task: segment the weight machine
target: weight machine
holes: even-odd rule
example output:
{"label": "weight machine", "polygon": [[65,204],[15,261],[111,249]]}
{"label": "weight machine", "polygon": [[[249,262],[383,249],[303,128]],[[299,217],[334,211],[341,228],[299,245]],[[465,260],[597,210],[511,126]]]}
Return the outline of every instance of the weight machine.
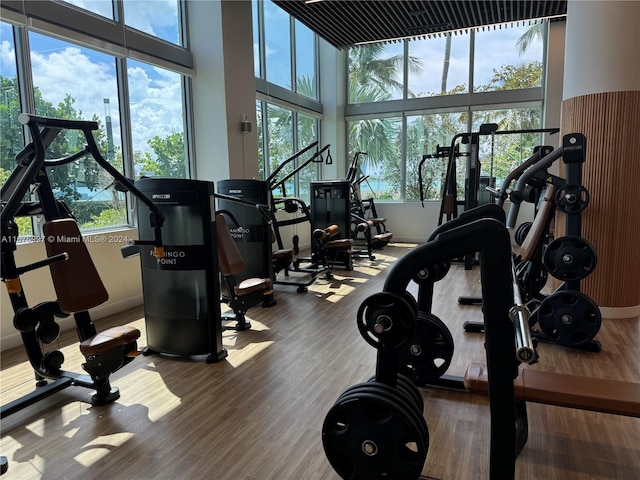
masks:
{"label": "weight machine", "polygon": [[[570,241],[560,239],[558,245],[562,253],[559,257],[555,248],[550,249],[551,260],[562,260],[562,265],[551,269],[564,275],[567,280],[557,291],[557,296],[543,297],[529,285],[523,284],[526,274],[534,275],[527,264],[532,261],[531,253],[522,257],[515,257],[515,278],[518,283],[521,300],[530,312],[529,323],[532,337],[540,341],[550,341],[566,346],[597,352],[601,349],[599,342],[593,340],[600,326],[601,316],[598,307],[585,295],[579,292],[579,282],[574,275],[585,276],[595,267],[595,253],[582,242],[573,242],[575,236],[569,235]],[[453,337],[443,321],[431,312],[434,283],[445,277],[451,264],[434,264],[416,272],[414,280],[418,285],[418,314],[415,334],[409,344],[401,350],[401,373],[412,379],[417,385],[459,389],[463,389],[462,378],[445,374],[452,360],[454,350]],[[585,140],[581,134],[565,135],[563,142],[571,148],[561,147],[540,158],[547,148],[539,149],[526,163],[533,164],[525,173],[538,168],[536,176],[565,186],[565,180],[546,174],[546,168],[555,160],[563,158],[567,164],[568,178],[571,183],[578,181],[574,172],[584,160]],[[486,204],[461,213],[457,218],[436,227],[426,242],[432,242],[438,235],[476,220],[491,218],[505,225],[509,224],[504,210],[499,204]],[[523,251],[536,252],[546,262],[540,252],[543,231],[548,227],[549,217],[538,217],[538,224],[531,228],[538,240],[532,235],[527,238],[531,245],[523,245]],[[484,332],[484,322],[466,322],[465,330],[479,333]],[[527,183],[527,178],[522,174],[518,183],[511,193],[518,197]],[[567,208],[577,210],[584,207],[579,199],[572,199],[576,206]],[[570,254],[570,262],[566,264],[562,258],[566,253]],[[509,211],[513,223],[518,213]],[[556,208],[553,200],[544,208]],[[494,281],[492,277],[483,279],[483,283]],[[484,306],[485,298],[475,299]],[[533,329],[537,322],[541,329]],[[570,187],[570,191],[583,189]],[[526,175],[534,178],[533,172]],[[575,212],[571,223],[575,223]]]}
{"label": "weight machine", "polygon": [[[447,152],[449,156],[445,177],[444,186],[440,209],[438,225],[442,224],[444,220],[450,220],[460,215],[460,210],[465,211],[480,205],[480,192],[489,191],[490,195],[485,200],[485,204],[494,202],[492,191],[495,187],[495,179],[493,173],[493,148],[495,136],[500,135],[535,133],[557,133],[560,129],[554,128],[511,130],[499,131],[497,123],[481,124],[477,132],[456,134],[453,138]],[[480,136],[491,136],[492,142],[492,150],[489,177],[481,177],[481,164],[479,159],[480,141]],[[467,157],[464,196],[462,200],[458,200],[458,188],[456,176],[457,172],[457,157]],[[472,255],[464,258],[465,269],[471,269],[474,262],[474,256]],[[468,145],[468,152],[461,152],[457,142]],[[490,189],[481,188],[481,184]],[[446,152],[441,150],[440,154]]]}
{"label": "weight machine", "polygon": [[[14,312],[14,326],[20,332],[27,355],[35,374],[37,390],[3,406],[0,417],[7,416],[71,385],[81,386],[95,390],[90,402],[94,405],[102,405],[115,401],[120,395],[118,389],[111,387],[108,376],[131,361],[137,353],[137,341],[140,331],[130,326],[114,327],[98,333],[88,311],[106,301],[108,294],[91,259],[73,214],[65,204],[55,198],[47,172],[49,168],[68,164],[89,155],[113,177],[117,188],[131,193],[148,207],[153,240],[138,240],[137,245],[152,245],[152,255],[161,259],[164,255],[161,230],[165,218],[157,207],[128,179],[118,172],[100,153],[92,132],[98,129],[98,122],[49,118],[23,113],[17,118],[28,130],[32,141],[16,156],[16,167],[0,190],[1,204],[0,224],[2,235],[2,280],[5,284]],[[14,262],[19,232],[14,218],[21,216],[40,216],[44,217],[43,231],[47,258],[21,267]],[[55,318],[63,318],[73,314],[80,342],[79,348],[86,360],[83,366],[88,375],[62,370],[64,356],[61,351],[55,349],[45,352],[43,346],[56,341],[60,330]],[[29,307],[20,279],[21,275],[45,266],[49,267],[57,299]],[[46,159],[46,150],[64,130],[80,132],[85,136],[86,146],[78,152],[59,159]],[[26,199],[28,194],[36,195],[36,201]]]}
{"label": "weight machine", "polygon": [[346,180],[349,184],[351,193],[350,211],[351,235],[355,242],[359,242],[365,249],[354,250],[352,254],[355,258],[367,257],[371,260],[375,260],[374,251],[384,248],[393,238],[393,233],[388,231],[385,226],[386,218],[378,216],[373,197],[366,199],[362,199],[360,191],[361,184],[368,180],[368,175],[363,175],[358,165],[359,157],[368,153],[359,151],[355,153],[347,173]]}
{"label": "weight machine", "polygon": [[[311,230],[311,257],[300,257],[299,236],[295,234],[292,239],[293,247],[293,260],[291,264],[292,268],[285,266],[283,270],[286,279],[293,272],[299,272],[310,275],[309,281],[303,282],[277,279],[275,283],[290,284],[298,284],[298,292],[307,290],[307,286],[314,282],[318,275],[324,274],[327,279],[332,279],[332,270],[337,261],[338,257],[343,258],[351,248],[351,242],[347,239],[342,238],[343,227],[336,223],[336,218],[330,218],[328,222],[321,222],[321,216],[317,215],[317,205],[309,207],[302,199],[294,197],[287,197],[285,187],[287,181],[311,163],[322,163],[329,165],[333,163],[330,151],[330,145],[326,145],[282,178],[277,180],[278,174],[290,163],[313,147],[318,145],[317,141],[285,160],[278,167],[269,177],[267,181],[272,192],[280,188],[284,197],[273,199],[273,222],[275,238],[279,249],[284,248],[281,232],[281,228],[308,222]],[[283,210],[290,214],[302,214],[286,219],[279,220],[276,216],[278,210]],[[313,199],[315,182],[311,182],[310,188]],[[327,229],[331,229],[331,235],[326,234]],[[346,263],[346,269],[351,267]],[[322,157],[326,151],[326,157]]]}

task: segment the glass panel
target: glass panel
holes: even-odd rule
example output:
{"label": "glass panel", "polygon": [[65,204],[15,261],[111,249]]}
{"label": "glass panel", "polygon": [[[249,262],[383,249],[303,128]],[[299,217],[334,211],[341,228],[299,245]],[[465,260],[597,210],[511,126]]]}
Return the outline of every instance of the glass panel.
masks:
{"label": "glass panel", "polygon": [[[22,128],[18,121],[18,116],[21,112],[16,61],[16,54],[12,26],[5,23],[0,23],[0,35],[2,46],[2,56],[0,56],[0,90],[1,94],[0,105],[0,185],[3,185],[15,167],[15,155],[22,150],[25,145]],[[16,221],[20,237],[33,234],[32,222],[30,217],[17,217]]]}
{"label": "glass panel", "polygon": [[468,93],[469,67],[470,35],[466,34],[453,35],[449,34],[441,37],[435,37],[419,40],[413,40],[408,42],[409,67],[408,72],[408,97],[422,97]]}
{"label": "glass panel", "polygon": [[[122,172],[122,157],[115,58],[86,48],[30,32],[31,55],[36,113],[43,116],[98,121],[100,129],[93,134],[103,156]],[[55,195],[69,206],[76,217],[82,229],[121,225],[127,222],[125,195],[113,189],[112,178],[89,157],[71,163],[49,169],[49,176]],[[83,136],[72,130],[58,135],[49,148],[47,158],[58,158],[81,150],[85,143]]]}
{"label": "glass panel", "polygon": [[[298,148],[299,151],[318,139],[318,125],[319,121],[314,117],[301,113],[297,113],[297,120]],[[320,164],[313,162],[309,164],[298,173],[299,191],[298,196],[308,203],[310,202],[310,182],[318,180],[318,175]],[[312,149],[305,155],[300,157],[300,162],[304,162],[316,150]],[[328,152],[323,153],[323,159],[327,157]]]}
{"label": "glass panel", "polygon": [[259,179],[265,180],[268,176],[268,172],[265,171],[264,152],[263,120],[262,119],[262,102],[258,100],[256,102],[256,127],[258,139],[258,152],[259,174]]}
{"label": "glass panel", "polygon": [[[497,179],[494,185],[501,186],[502,182],[509,172],[519,165],[531,155],[535,146],[541,145],[542,137],[540,133],[525,133],[523,134],[509,134],[490,136],[481,136],[479,146],[479,157],[482,167],[481,175],[486,176],[491,175]],[[541,129],[541,107],[501,109],[473,112],[473,131],[478,131],[480,125],[484,123],[498,123],[500,131],[534,129]]]}
{"label": "glass panel", "polygon": [[313,99],[317,99],[315,68],[315,40],[313,32],[305,26],[299,22],[295,20],[295,39],[296,43],[295,47],[296,57],[296,91],[300,94]]}
{"label": "glass panel", "polygon": [[111,0],[64,0],[65,2],[89,11],[96,14],[106,17],[113,20],[113,4]]}
{"label": "glass panel", "polygon": [[[293,154],[293,111],[272,104],[268,104],[267,109],[267,118],[268,140],[267,149],[270,172],[273,172],[278,166],[281,163]],[[285,182],[285,192],[278,188],[273,194],[291,196],[295,195],[294,186],[294,178],[292,177]],[[284,179],[294,168],[293,162],[291,162],[278,173],[276,181]]]}
{"label": "glass panel", "polygon": [[259,29],[258,4],[258,0],[252,0],[252,13],[253,35],[253,44],[254,66],[254,73],[256,77],[261,78],[260,52]]}
{"label": "glass panel", "polygon": [[443,184],[446,174],[448,158],[440,158],[436,156],[438,147],[449,147],[454,136],[466,131],[466,127],[468,115],[466,112],[455,112],[407,117],[407,144],[406,183],[405,200],[420,200],[419,168],[424,154],[436,157],[434,158],[426,158],[422,166],[423,191],[425,200],[441,200],[443,192]]}
{"label": "glass panel", "polygon": [[543,37],[546,31],[546,23],[538,23],[529,26],[511,27],[505,27],[501,29],[476,32],[475,37],[474,72],[474,92],[541,87],[543,68]]}
{"label": "glass panel", "polygon": [[181,45],[180,25],[179,14],[179,0],[124,0],[123,3],[125,24],[129,26],[154,36],[175,44]]}
{"label": "glass panel", "polygon": [[348,75],[349,89],[349,103],[365,103],[399,99],[403,99],[403,64],[404,60],[403,43],[395,43],[391,44],[374,44],[351,48],[349,52],[349,71]]}
{"label": "glass panel", "polygon": [[367,156],[360,156],[359,167],[364,175],[370,175],[361,187],[363,198],[372,196],[376,199],[397,200],[401,199],[402,166],[401,161],[401,129],[402,125],[401,118],[379,118],[377,119],[368,119],[348,122],[349,148],[349,158],[351,159],[357,151],[367,152]]}
{"label": "glass panel", "polygon": [[270,82],[290,90],[292,89],[291,50],[290,25],[290,16],[283,10],[278,7],[270,1],[263,2],[264,10],[264,15],[266,70],[266,80]]}
{"label": "glass panel", "polygon": [[189,168],[185,150],[184,119],[182,96],[182,76],[174,72],[133,60],[128,60],[128,76],[130,107],[132,130],[131,135],[134,154],[134,166],[137,178],[141,175],[174,178],[189,178]]}

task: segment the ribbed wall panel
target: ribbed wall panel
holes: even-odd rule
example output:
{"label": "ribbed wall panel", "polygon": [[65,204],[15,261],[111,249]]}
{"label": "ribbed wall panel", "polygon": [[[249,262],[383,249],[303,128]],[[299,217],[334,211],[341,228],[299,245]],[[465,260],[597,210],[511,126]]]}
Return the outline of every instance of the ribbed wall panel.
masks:
{"label": "ribbed wall panel", "polygon": [[[596,249],[598,261],[595,271],[581,282],[582,291],[602,307],[634,307],[640,305],[640,150],[637,145],[640,138],[640,90],[591,94],[567,99],[562,103],[562,134],[581,132],[587,137],[587,153],[583,171],[583,183],[591,195],[591,202],[582,214],[582,234]],[[565,219],[561,214],[557,221],[557,232],[564,230],[560,224]]]}

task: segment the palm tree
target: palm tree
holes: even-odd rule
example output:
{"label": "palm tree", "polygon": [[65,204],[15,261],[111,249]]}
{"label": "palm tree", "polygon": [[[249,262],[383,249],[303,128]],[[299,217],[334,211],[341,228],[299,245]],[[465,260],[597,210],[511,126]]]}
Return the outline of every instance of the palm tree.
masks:
{"label": "palm tree", "polygon": [[452,35],[453,34],[449,33],[445,35],[446,40],[445,47],[442,76],[441,87],[441,93],[443,96],[446,92],[446,87],[447,81],[450,62],[451,48]]}
{"label": "palm tree", "polygon": [[[393,91],[402,91],[403,87],[402,77],[404,64],[404,57],[403,53],[384,58],[386,51],[384,43],[376,43],[349,49],[348,99],[350,103],[364,103],[381,102],[391,100]],[[399,158],[399,150],[392,138],[396,138],[400,124],[392,119],[370,119],[358,121],[349,122],[348,131],[351,157],[356,151],[364,151],[369,154],[363,161],[362,167],[370,166],[377,167],[386,162],[397,162]],[[423,68],[422,63],[419,59],[409,56],[407,60],[411,71],[418,72]],[[414,95],[408,92],[409,97]]]}
{"label": "palm tree", "polygon": [[519,39],[517,40],[516,45],[518,48],[519,54],[524,54],[528,48],[535,40],[539,40],[543,38],[544,33],[546,25],[546,22],[538,22],[530,25]]}

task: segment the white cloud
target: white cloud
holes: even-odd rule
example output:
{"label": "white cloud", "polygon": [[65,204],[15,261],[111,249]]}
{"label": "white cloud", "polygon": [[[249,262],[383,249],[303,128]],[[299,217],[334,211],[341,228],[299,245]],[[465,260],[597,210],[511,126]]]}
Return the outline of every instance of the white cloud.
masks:
{"label": "white cloud", "polygon": [[[79,47],[67,46],[46,52],[33,51],[31,55],[34,81],[45,100],[57,106],[69,94],[76,99],[74,107],[82,112],[83,119],[90,119],[95,114],[104,122],[105,113],[104,98],[110,98],[110,113],[114,129],[114,143],[121,145],[120,120],[118,105],[118,96],[114,60],[108,56],[94,53]],[[135,151],[151,151],[146,141],[156,136],[165,136],[174,131],[183,131],[182,93],[180,75],[163,69],[144,66],[136,62],[130,62],[134,65],[128,69],[129,96],[131,104],[132,136]],[[3,58],[5,47],[3,43]]]}
{"label": "white cloud", "polygon": [[65,0],[66,2],[89,11],[99,14],[108,18],[113,18],[113,13],[112,0]]}
{"label": "white cloud", "polygon": [[[125,23],[130,26],[152,35],[157,35],[157,29],[164,27],[175,27],[177,32],[178,10],[178,0],[125,0],[124,7]],[[166,39],[174,41],[177,39]]]}
{"label": "white cloud", "polygon": [[182,94],[180,75],[163,69],[148,67],[149,72],[140,66],[133,66],[128,69],[128,77],[130,101],[130,112],[132,124],[132,139],[134,143],[134,150],[150,151],[146,141],[156,136],[165,136],[183,129]]}
{"label": "white cloud", "polygon": [[15,55],[15,51],[12,44],[10,42],[3,40],[0,46],[0,71],[3,76],[7,77],[11,77],[15,76],[16,68]]}

